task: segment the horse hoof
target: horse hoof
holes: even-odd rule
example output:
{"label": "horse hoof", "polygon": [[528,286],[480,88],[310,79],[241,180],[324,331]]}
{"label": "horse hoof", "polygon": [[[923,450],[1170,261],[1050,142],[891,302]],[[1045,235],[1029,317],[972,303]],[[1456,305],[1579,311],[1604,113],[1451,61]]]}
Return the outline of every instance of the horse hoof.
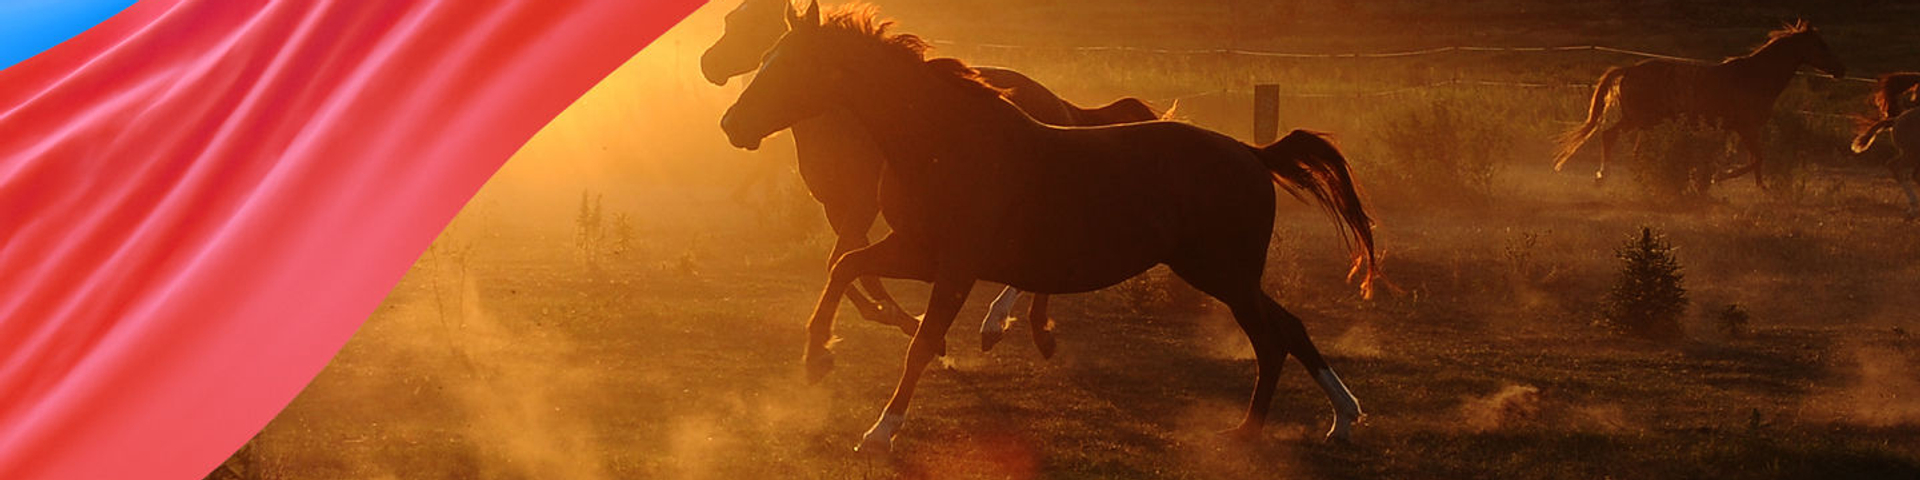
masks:
{"label": "horse hoof", "polygon": [[884,455],[890,452],[893,437],[905,419],[904,415],[898,414],[885,413],[863,436],[861,443],[855,447],[855,451],[860,453]]}
{"label": "horse hoof", "polygon": [[829,351],[823,351],[819,353],[808,355],[806,359],[807,371],[807,382],[810,384],[817,384],[826,377],[834,367],[834,361],[833,354]]}
{"label": "horse hoof", "polygon": [[1251,442],[1260,438],[1262,434],[1262,429],[1255,427],[1250,427],[1244,424],[1234,428],[1214,432],[1217,436],[1227,441],[1235,443],[1246,443]]}
{"label": "horse hoof", "polygon": [[1034,339],[1036,348],[1042,357],[1049,360],[1053,357],[1057,349],[1055,338],[1050,332],[1044,334],[1036,335]]}
{"label": "horse hoof", "polygon": [[1356,423],[1357,419],[1344,416],[1336,416],[1333,424],[1325,437],[1327,441],[1337,443],[1346,444],[1351,443],[1351,433],[1353,425]]}
{"label": "horse hoof", "polygon": [[891,449],[891,438],[878,438],[871,435],[864,438],[861,443],[854,448],[855,452],[863,454],[874,455],[886,455],[890,453]]}
{"label": "horse hoof", "polygon": [[980,349],[983,352],[989,352],[1004,336],[1004,332],[998,331],[982,331]]}

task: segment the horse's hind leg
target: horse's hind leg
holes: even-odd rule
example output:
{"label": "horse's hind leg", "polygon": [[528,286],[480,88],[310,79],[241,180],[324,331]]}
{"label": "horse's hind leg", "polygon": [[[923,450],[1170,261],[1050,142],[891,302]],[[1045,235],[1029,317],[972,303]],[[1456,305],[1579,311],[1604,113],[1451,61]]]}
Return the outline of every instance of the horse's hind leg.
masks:
{"label": "horse's hind leg", "polygon": [[1240,438],[1256,437],[1264,428],[1276,386],[1288,352],[1267,312],[1258,300],[1259,294],[1256,290],[1251,294],[1231,295],[1221,300],[1227,303],[1237,322],[1247,336],[1254,349],[1257,363],[1257,378],[1246,415],[1238,426],[1223,433]]}
{"label": "horse's hind leg", "polygon": [[1607,128],[1600,133],[1600,139],[1602,148],[1600,165],[1595,173],[1595,183],[1605,182],[1606,170],[1613,153],[1613,147],[1620,134],[1632,132],[1636,127],[1623,119],[1621,122]]}
{"label": "horse's hind leg", "polygon": [[1345,441],[1350,439],[1351,427],[1364,415],[1357,401],[1337,375],[1326,362],[1310,339],[1300,319],[1263,294],[1261,298],[1280,333],[1281,340],[1306,369],[1328,397],[1335,411],[1335,421],[1327,434],[1327,438]]}
{"label": "horse's hind leg", "polygon": [[1053,334],[1053,324],[1047,311],[1047,306],[1050,298],[1049,294],[1034,294],[1027,319],[1029,323],[1032,335],[1036,348],[1043,358],[1050,359],[1056,351],[1056,344]]}
{"label": "horse's hind leg", "polygon": [[1006,328],[1009,322],[1009,318],[1017,300],[1023,293],[1011,286],[1007,286],[1002,291],[992,302],[988,313],[982,320],[980,329],[981,341],[980,348],[982,352],[989,351],[1002,339]]}
{"label": "horse's hind leg", "polygon": [[981,329],[981,351],[988,351],[1004,338],[1005,331],[1010,322],[1009,317],[1019,297],[1032,297],[1032,303],[1025,320],[1029,323],[1036,348],[1043,357],[1050,359],[1054,353],[1056,345],[1053,338],[1051,321],[1046,314],[1048,295],[1023,292],[1008,285],[992,303],[989,312],[982,322]]}
{"label": "horse's hind leg", "polygon": [[1903,150],[1893,161],[1890,166],[1894,178],[1902,189],[1908,202],[1906,213],[1909,219],[1920,218],[1920,194],[1916,194],[1915,185],[1920,183],[1920,153],[1909,153]]}
{"label": "horse's hind leg", "polygon": [[1259,271],[1242,269],[1236,275],[1228,270],[1187,263],[1170,264],[1176,274],[1191,285],[1226,304],[1254,349],[1257,366],[1256,381],[1246,415],[1238,426],[1220,433],[1234,438],[1247,439],[1257,437],[1264,427],[1281,369],[1288,354],[1287,349],[1261,300],[1265,296],[1259,289]]}

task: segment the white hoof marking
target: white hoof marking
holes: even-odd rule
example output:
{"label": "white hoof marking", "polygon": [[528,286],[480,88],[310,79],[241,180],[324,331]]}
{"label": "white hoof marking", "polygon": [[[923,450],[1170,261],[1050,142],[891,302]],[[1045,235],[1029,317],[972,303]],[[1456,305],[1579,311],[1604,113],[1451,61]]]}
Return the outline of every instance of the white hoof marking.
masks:
{"label": "white hoof marking", "polygon": [[883,413],[879,420],[865,434],[861,443],[855,450],[864,453],[890,453],[892,439],[906,418],[904,414]]}
{"label": "white hoof marking", "polygon": [[1314,372],[1314,378],[1328,396],[1334,408],[1336,416],[1333,424],[1327,435],[1329,439],[1350,440],[1352,426],[1364,415],[1357,401],[1332,369],[1328,368]]}
{"label": "white hoof marking", "polygon": [[1021,292],[1013,287],[1006,287],[995,299],[991,304],[989,313],[983,319],[980,332],[984,335],[1003,333],[1008,324],[1008,319]]}

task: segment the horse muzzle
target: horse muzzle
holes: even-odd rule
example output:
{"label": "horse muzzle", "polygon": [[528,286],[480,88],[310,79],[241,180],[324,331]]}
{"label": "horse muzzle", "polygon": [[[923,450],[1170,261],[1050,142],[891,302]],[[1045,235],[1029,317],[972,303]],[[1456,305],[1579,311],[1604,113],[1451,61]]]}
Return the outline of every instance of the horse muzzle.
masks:
{"label": "horse muzzle", "polygon": [[714,57],[710,53],[702,55],[701,62],[701,71],[705,79],[716,86],[724,86],[731,77],[723,73],[723,69],[715,65]]}
{"label": "horse muzzle", "polygon": [[740,123],[733,110],[729,110],[721,119],[721,128],[728,138],[732,146],[751,151],[758,149],[767,134],[758,134],[752,133]]}

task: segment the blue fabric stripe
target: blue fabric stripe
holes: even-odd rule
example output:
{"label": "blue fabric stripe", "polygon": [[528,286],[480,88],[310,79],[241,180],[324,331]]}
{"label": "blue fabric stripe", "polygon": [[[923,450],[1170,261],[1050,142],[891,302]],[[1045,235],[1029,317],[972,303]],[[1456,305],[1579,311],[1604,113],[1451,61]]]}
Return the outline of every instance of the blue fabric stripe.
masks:
{"label": "blue fabric stripe", "polygon": [[4,69],[56,45],[100,23],[133,4],[135,0],[0,0],[0,69]]}

